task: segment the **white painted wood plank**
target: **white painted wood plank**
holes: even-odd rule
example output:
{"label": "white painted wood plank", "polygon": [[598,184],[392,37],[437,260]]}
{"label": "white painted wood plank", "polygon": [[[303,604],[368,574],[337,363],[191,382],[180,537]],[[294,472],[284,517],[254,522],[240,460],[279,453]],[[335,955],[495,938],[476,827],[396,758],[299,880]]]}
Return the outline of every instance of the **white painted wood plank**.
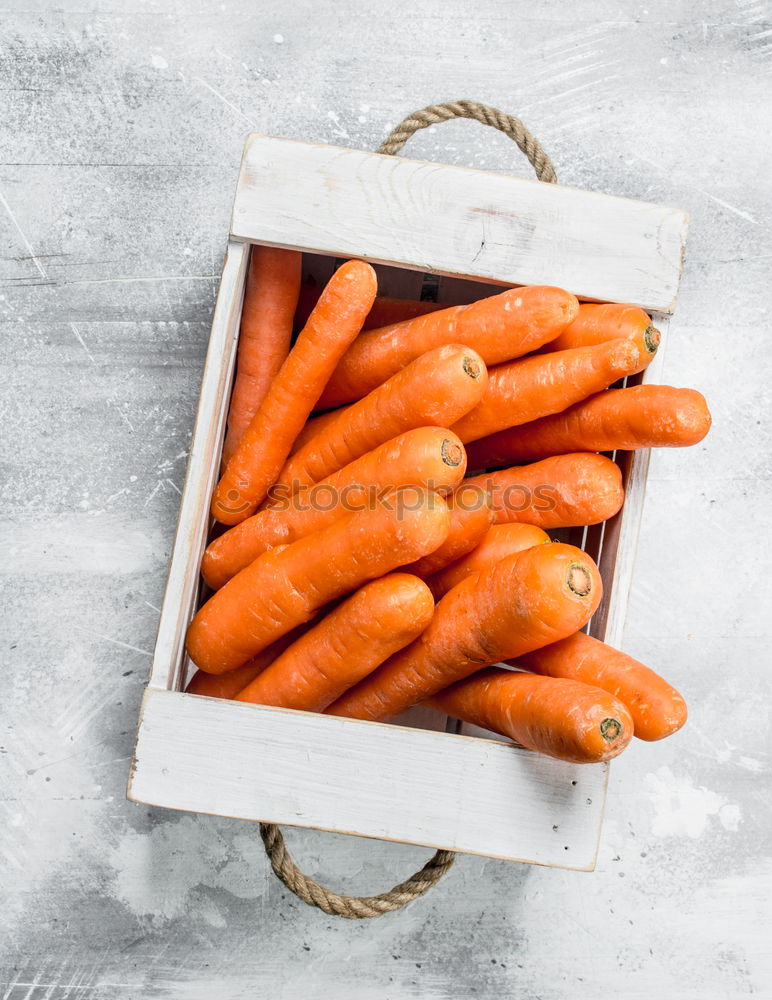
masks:
{"label": "white painted wood plank", "polygon": [[[642,449],[627,454],[624,478],[625,500],[621,511],[604,525],[599,554],[595,557],[602,575],[604,590],[602,601],[590,624],[590,634],[618,648],[622,647],[628,600],[634,572],[640,527],[642,519],[651,449]],[[660,384],[669,330],[669,316],[659,315],[653,318],[662,335],[662,346],[648,367],[635,381],[640,384]]]}
{"label": "white painted wood plank", "polygon": [[144,697],[137,748],[127,793],[132,800],[165,807],[311,827],[571,869],[591,870],[595,863],[608,766],[566,764],[499,742],[230,702],[179,693],[149,690]]}
{"label": "white painted wood plank", "polygon": [[418,270],[511,284],[551,284],[592,299],[629,302],[664,311],[672,311],[680,278],[687,223],[686,213],[678,209],[485,172],[252,134],[246,144],[230,228],[235,236],[254,241],[397,264]]}
{"label": "white painted wood plank", "polygon": [[158,631],[149,686],[162,689],[180,687],[183,681],[184,637],[199,591],[198,569],[205,545],[209,519],[209,503],[218,469],[217,457],[221,450],[239,327],[244,285],[249,255],[249,245],[230,240],[226,254],[212,324],[212,329],[180,506],[180,510]]}

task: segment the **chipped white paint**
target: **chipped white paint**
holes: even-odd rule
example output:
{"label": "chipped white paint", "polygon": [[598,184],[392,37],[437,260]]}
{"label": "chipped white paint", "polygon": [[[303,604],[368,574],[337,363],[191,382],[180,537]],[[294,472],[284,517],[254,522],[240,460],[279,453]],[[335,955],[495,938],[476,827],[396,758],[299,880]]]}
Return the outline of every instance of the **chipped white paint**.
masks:
{"label": "chipped white paint", "polygon": [[699,840],[705,833],[711,818],[715,817],[725,830],[736,832],[739,827],[742,817],[740,806],[736,803],[727,801],[720,795],[704,787],[696,787],[687,776],[675,775],[668,767],[663,767],[645,777],[645,790],[653,805],[652,833],[656,836],[684,836]]}
{"label": "chipped white paint", "polygon": [[262,865],[260,841],[245,834],[232,840],[213,824],[202,825],[192,816],[184,815],[176,819],[160,822],[148,835],[128,829],[109,856],[115,875],[114,893],[138,918],[149,917],[160,923],[194,912],[204,922],[214,927],[228,926],[224,914],[212,899],[198,890],[202,887],[223,891],[242,899],[255,899],[265,891],[265,879],[256,876]]}
{"label": "chipped white paint", "polygon": [[128,525],[124,518],[100,510],[85,515],[81,513],[68,513],[41,520],[36,516],[21,517],[5,522],[0,529],[0,544],[7,558],[0,563],[0,576],[16,572],[19,565],[24,565],[27,571],[42,575],[58,573],[118,577],[163,569],[165,540],[157,522],[148,518],[144,522],[137,520]]}

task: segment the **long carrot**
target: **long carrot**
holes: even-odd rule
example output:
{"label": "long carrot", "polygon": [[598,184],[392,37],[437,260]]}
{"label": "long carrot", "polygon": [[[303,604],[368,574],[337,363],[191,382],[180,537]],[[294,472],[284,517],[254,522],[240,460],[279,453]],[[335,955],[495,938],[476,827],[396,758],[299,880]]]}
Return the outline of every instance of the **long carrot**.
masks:
{"label": "long carrot", "polygon": [[648,314],[638,307],[622,304],[606,303],[602,304],[580,304],[578,315],[555,340],[543,346],[539,351],[557,351],[593,345],[619,338],[630,339],[643,344],[647,352],[654,353],[659,345],[661,338],[660,332],[654,327]]}
{"label": "long carrot", "polygon": [[215,519],[229,525],[237,524],[253,513],[280,472],[295,439],[339,359],[357,334],[375,296],[376,276],[371,266],[361,261],[349,261],[338,269],[331,279],[230,460],[214,494],[211,513]]}
{"label": "long carrot", "polygon": [[343,414],[348,407],[343,406],[311,415],[298,435],[290,452],[290,459],[302,449],[315,437]]}
{"label": "long carrot", "polygon": [[[378,295],[375,300],[371,309],[363,324],[363,331],[398,322],[442,309],[443,305],[436,302],[404,299]],[[302,282],[295,319],[295,323],[300,329],[304,325],[321,292],[320,287],[309,282]]]}
{"label": "long carrot", "polygon": [[577,763],[596,763],[616,757],[628,744],[633,734],[633,722],[624,704],[604,690],[578,682],[495,668],[487,668],[433,696],[427,703],[430,707],[472,724],[508,737],[527,748],[561,760]]}
{"label": "long carrot", "polygon": [[655,741],[671,735],[683,726],[687,718],[687,709],[683,697],[659,675],[635,659],[584,633],[577,633],[558,642],[517,658],[514,665],[533,672],[555,678],[568,678],[604,689],[623,702],[632,716],[635,736],[647,741]]}
{"label": "long carrot", "polygon": [[307,622],[278,639],[242,666],[221,674],[213,674],[197,669],[186,687],[186,692],[216,698],[232,699],[263,671],[309,628]]}
{"label": "long carrot", "polygon": [[482,397],[487,380],[486,367],[477,353],[459,345],[446,345],[422,355],[358,402],[342,409],[334,420],[327,422],[317,435],[289,459],[277,480],[278,484],[290,487],[292,491],[323,479],[384,442],[410,429],[430,425],[446,428],[478,404]]}
{"label": "long carrot", "polygon": [[446,540],[437,549],[403,569],[425,580],[474,549],[493,523],[494,515],[491,505],[491,499],[485,490],[474,485],[466,488],[463,484],[447,499],[450,515],[450,527]]}
{"label": "long carrot", "polygon": [[560,411],[607,387],[618,379],[643,368],[641,351],[635,341],[615,340],[595,345],[529,357],[493,367],[490,371],[488,385],[479,404],[454,424],[453,429],[465,443]]}
{"label": "long carrot", "polygon": [[328,527],[290,545],[266,552],[214,594],[196,614],[187,632],[186,645],[189,656],[199,668],[211,673],[221,673],[241,666],[294,627],[310,619],[314,613],[330,601],[438,547],[448,533],[449,515],[445,501],[434,492],[407,487],[372,508],[336,520]]}
{"label": "long carrot", "polygon": [[426,580],[436,600],[440,600],[445,594],[465,578],[486,568],[508,556],[539,544],[550,543],[550,538],[546,532],[537,526],[521,523],[503,523],[491,526],[474,549],[464,556],[458,559]]}
{"label": "long carrot", "polygon": [[393,657],[326,709],[329,714],[385,721],[481,668],[507,658],[520,655],[577,631],[592,615],[600,599],[603,586],[596,566],[584,552],[569,545],[555,543],[537,546],[515,554],[466,579],[451,590],[437,605],[432,622],[419,638]]}
{"label": "long carrot", "polygon": [[497,295],[463,306],[456,306],[362,334],[346,352],[331,378],[317,405],[322,409],[360,398],[426,351],[448,343],[461,343],[477,351],[488,366],[522,356],[554,338],[578,313],[578,302],[574,296],[560,289],[541,285],[511,289]]}
{"label": "long carrot", "polygon": [[223,461],[227,463],[259,408],[289,351],[300,282],[302,257],[301,252],[263,246],[253,246],[250,252],[249,267],[242,309],[236,373],[228,418],[228,427],[223,450]]}
{"label": "long carrot", "polygon": [[201,571],[208,586],[217,589],[264,552],[277,545],[290,543],[324,527],[345,514],[371,505],[374,498],[383,490],[404,485],[414,485],[444,491],[459,483],[465,470],[465,452],[456,436],[443,428],[427,427],[408,431],[362,456],[318,484],[293,496],[288,489],[275,489],[273,504],[216,538],[204,553]]}
{"label": "long carrot", "polygon": [[266,705],[316,712],[321,712],[333,701],[367,675],[391,655],[406,646],[427,627],[434,611],[434,602],[428,587],[416,577],[405,573],[394,573],[367,584],[346,600],[302,636],[238,694],[237,700]]}
{"label": "long carrot", "polygon": [[491,498],[495,523],[521,522],[549,529],[595,524],[608,519],[621,508],[624,498],[621,471],[618,465],[606,457],[588,451],[551,457],[534,463],[486,473],[464,480],[463,486],[487,491]]}
{"label": "long carrot", "polygon": [[375,301],[363,325],[363,330],[371,330],[442,310],[445,306],[441,303],[417,300],[409,300],[386,296],[378,296]]}
{"label": "long carrot", "polygon": [[597,451],[628,450],[652,447],[676,447],[696,444],[704,438],[710,428],[711,417],[704,397],[697,390],[653,384],[604,391],[560,413],[500,432],[470,444],[467,450],[470,468],[482,468],[533,460],[574,451]]}

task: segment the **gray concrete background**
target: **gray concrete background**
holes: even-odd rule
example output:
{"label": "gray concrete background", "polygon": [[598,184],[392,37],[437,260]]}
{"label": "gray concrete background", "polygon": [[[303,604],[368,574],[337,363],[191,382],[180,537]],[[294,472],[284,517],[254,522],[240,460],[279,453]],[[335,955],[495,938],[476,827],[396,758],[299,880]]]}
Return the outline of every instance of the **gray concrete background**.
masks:
{"label": "gray concrete background", "polygon": [[[13,0],[1,10],[0,210],[3,425],[2,650],[0,996],[5,1000],[152,998],[231,1000],[242,997],[455,998],[737,997],[772,994],[769,918],[770,492],[770,154],[769,81],[772,8],[749,0],[611,2],[400,1],[389,4],[186,0]],[[268,871],[256,830],[246,823],[142,808],[123,801],[137,711],[149,663],[240,151],[247,130],[371,149],[408,110],[461,96],[487,101],[522,116],[549,149],[563,183],[685,207],[693,218],[683,288],[666,356],[666,379],[703,389],[712,404],[716,426],[702,447],[654,457],[625,648],[671,677],[691,704],[689,727],[664,745],[636,744],[613,768],[599,868],[594,874],[568,873],[464,856],[432,895],[398,914],[362,924],[328,918],[291,898]],[[309,873],[354,892],[380,891],[423,863],[425,850],[292,830],[288,841]],[[501,136],[467,121],[432,129],[410,143],[415,157],[526,174],[519,152]]]}

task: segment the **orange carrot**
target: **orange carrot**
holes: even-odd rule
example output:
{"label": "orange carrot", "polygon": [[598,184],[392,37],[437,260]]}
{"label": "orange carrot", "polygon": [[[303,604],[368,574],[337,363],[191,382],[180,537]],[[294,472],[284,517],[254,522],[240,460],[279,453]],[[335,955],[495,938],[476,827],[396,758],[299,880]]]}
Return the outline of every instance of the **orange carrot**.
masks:
{"label": "orange carrot", "polygon": [[243,665],[277,639],[310,618],[328,602],[438,547],[448,534],[449,514],[445,501],[435,493],[414,487],[397,491],[371,509],[351,514],[333,522],[330,526],[292,544],[266,552],[214,594],[197,613],[187,631],[186,650],[197,667],[211,673],[222,673]]}
{"label": "orange carrot", "polygon": [[405,573],[394,573],[365,585],[309,630],[237,695],[237,700],[291,709],[320,712],[394,653],[406,646],[427,627],[434,611],[434,602],[427,586],[416,577]]}
{"label": "orange carrot", "polygon": [[463,486],[487,491],[491,497],[495,523],[521,522],[549,529],[595,524],[610,518],[621,508],[624,498],[621,471],[618,465],[605,456],[582,452],[555,456],[535,463],[486,473],[464,480]]}
{"label": "orange carrot", "polygon": [[317,413],[309,417],[306,423],[296,439],[290,452],[290,458],[296,454],[302,449],[316,436],[325,429],[348,409],[347,405],[328,411]]}
{"label": "orange carrot", "polygon": [[486,367],[477,353],[459,345],[446,345],[422,355],[358,402],[339,411],[336,419],[325,423],[324,428],[286,463],[277,481],[296,492],[298,488],[318,482],[377,446],[410,429],[429,425],[448,427],[480,402],[487,379]]}
{"label": "orange carrot", "polygon": [[[385,296],[377,296],[363,326],[363,331],[398,322],[442,309],[443,305],[436,302],[404,299]],[[316,285],[305,281],[301,286],[297,310],[294,323],[300,328],[304,326],[313,307],[318,300],[321,289]]]}
{"label": "orange carrot", "polygon": [[308,627],[308,623],[305,623],[274,642],[242,666],[221,674],[212,674],[197,670],[186,687],[186,692],[216,698],[232,699],[263,671],[295,641],[299,638]]}
{"label": "orange carrot", "polygon": [[478,544],[472,551],[425,580],[438,601],[451,589],[467,577],[484,569],[510,555],[534,546],[550,542],[550,537],[540,528],[534,525],[519,523],[503,523],[491,526]]}
{"label": "orange carrot", "polygon": [[261,404],[289,351],[300,280],[301,252],[264,246],[253,246],[250,252],[249,267],[242,309],[236,374],[228,419],[228,428],[223,450],[223,461],[227,463]]}
{"label": "orange carrot", "polygon": [[508,737],[525,747],[557,759],[577,763],[594,763],[611,759],[623,751],[633,735],[633,722],[624,704],[604,690],[571,680],[558,679],[496,668],[487,668],[432,697],[427,703],[430,707],[472,724]]}
{"label": "orange carrot", "polygon": [[217,589],[264,552],[277,545],[291,543],[316,531],[349,512],[372,506],[372,502],[383,490],[404,485],[422,486],[442,491],[449,490],[460,482],[465,470],[465,452],[456,436],[443,428],[425,427],[406,432],[366,454],[321,482],[292,496],[286,487],[273,490],[273,504],[213,540],[203,556],[201,572],[211,589]]}
{"label": "orange carrot", "polygon": [[275,481],[296,438],[339,359],[357,334],[375,296],[376,278],[372,267],[361,261],[349,261],[338,269],[331,279],[230,460],[214,494],[211,511],[215,519],[229,525],[237,524],[253,513]]}
{"label": "orange carrot", "polygon": [[577,631],[591,616],[601,598],[602,586],[597,567],[584,552],[569,545],[554,543],[534,547],[512,555],[459,583],[438,603],[431,623],[418,639],[394,656],[326,709],[329,714],[382,721],[394,716],[483,667],[539,647]]}
{"label": "orange carrot", "polygon": [[624,703],[632,716],[635,736],[647,741],[655,741],[671,735],[683,726],[687,718],[687,709],[682,696],[659,675],[633,658],[583,633],[577,633],[558,642],[520,657],[514,662],[515,666],[554,678],[568,678],[601,688],[613,695]]}
{"label": "orange carrot", "polygon": [[654,385],[641,385],[622,389],[606,390],[560,413],[500,432],[470,444],[467,450],[470,468],[483,468],[536,459],[574,451],[598,451],[629,450],[652,447],[676,447],[696,444],[704,438],[711,426],[711,417],[704,397],[696,390]]}
{"label": "orange carrot", "polygon": [[580,304],[578,315],[557,338],[542,347],[540,351],[557,351],[593,345],[615,339],[630,339],[644,346],[644,353],[654,353],[659,345],[661,338],[660,332],[652,325],[650,316],[637,306],[611,303],[603,304]]}
{"label": "orange carrot", "polygon": [[450,526],[447,538],[436,550],[404,568],[408,572],[425,579],[474,549],[491,526],[494,516],[491,506],[491,499],[484,490],[476,486],[466,487],[462,484],[447,500],[450,514]]}
{"label": "orange carrot", "polygon": [[578,313],[578,302],[574,296],[560,289],[543,286],[532,286],[512,289],[467,305],[453,307],[363,333],[346,352],[317,404],[323,409],[361,398],[417,357],[429,350],[447,343],[462,343],[478,352],[488,366],[524,355],[555,337]]}
{"label": "orange carrot", "polygon": [[609,386],[613,382],[642,368],[641,353],[635,341],[615,340],[595,345],[530,357],[493,367],[490,371],[488,385],[480,403],[452,426],[463,442],[475,440],[513,426],[519,425],[562,410]]}
{"label": "orange carrot", "polygon": [[363,330],[369,330],[379,328],[438,311],[446,308],[441,303],[417,300],[409,300],[385,296],[378,296],[363,325]]}

